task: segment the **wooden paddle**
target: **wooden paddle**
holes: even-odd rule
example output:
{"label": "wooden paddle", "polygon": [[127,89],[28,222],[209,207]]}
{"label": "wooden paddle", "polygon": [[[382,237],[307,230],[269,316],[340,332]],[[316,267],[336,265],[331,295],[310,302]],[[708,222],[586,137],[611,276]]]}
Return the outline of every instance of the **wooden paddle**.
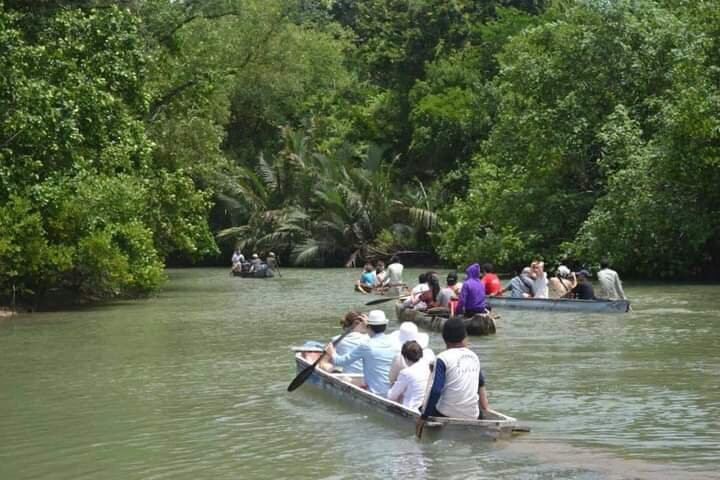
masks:
{"label": "wooden paddle", "polygon": [[410,298],[410,295],[401,295],[403,296],[393,297],[383,298],[372,300],[366,303],[365,305],[368,306],[374,305],[394,300]]}
{"label": "wooden paddle", "polygon": [[[287,392],[292,392],[305,382],[312,374],[318,364],[326,354],[324,350],[314,363],[302,370],[292,381],[287,388]],[[357,320],[347,329],[336,340],[332,341],[333,346],[337,345],[341,341],[350,333],[352,332],[357,323]]]}

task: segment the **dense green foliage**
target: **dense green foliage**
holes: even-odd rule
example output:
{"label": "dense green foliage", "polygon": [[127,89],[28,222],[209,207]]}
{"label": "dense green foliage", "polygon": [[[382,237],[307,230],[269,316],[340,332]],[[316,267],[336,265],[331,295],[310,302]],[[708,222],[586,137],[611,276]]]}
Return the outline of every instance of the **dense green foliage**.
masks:
{"label": "dense green foliage", "polygon": [[639,275],[713,276],[720,264],[720,196],[716,187],[720,174],[720,15],[712,2],[618,1],[446,0],[127,0],[121,3],[102,0],[6,0],[0,6],[0,297],[8,299],[14,289],[25,303],[65,295],[81,300],[152,292],[162,283],[164,263],[206,260],[239,244],[247,253],[274,251],[295,264],[338,265],[385,257],[396,251],[434,251],[449,262],[491,261],[508,269],[535,257],[589,264],[608,254],[619,269]]}

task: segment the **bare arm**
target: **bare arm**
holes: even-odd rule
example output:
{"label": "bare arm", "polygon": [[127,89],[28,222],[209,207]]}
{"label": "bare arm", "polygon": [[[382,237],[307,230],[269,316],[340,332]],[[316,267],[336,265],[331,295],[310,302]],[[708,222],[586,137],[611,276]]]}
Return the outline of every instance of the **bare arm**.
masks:
{"label": "bare arm", "polygon": [[485,387],[481,386],[478,391],[479,397],[479,404],[481,409],[484,410],[488,410],[489,406]]}

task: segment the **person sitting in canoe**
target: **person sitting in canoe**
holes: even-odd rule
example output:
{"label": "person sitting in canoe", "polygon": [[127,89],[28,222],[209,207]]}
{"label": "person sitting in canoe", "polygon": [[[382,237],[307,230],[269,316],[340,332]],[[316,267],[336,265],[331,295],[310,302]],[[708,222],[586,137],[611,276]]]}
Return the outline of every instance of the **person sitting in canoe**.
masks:
{"label": "person sitting in canoe", "polygon": [[484,263],[481,268],[482,275],[481,280],[485,288],[486,296],[502,295],[502,286],[499,278],[493,271],[493,263]]}
{"label": "person sitting in canoe", "polygon": [[251,258],[249,271],[252,272],[259,271],[261,266],[263,263],[259,257],[258,253],[253,253]]}
{"label": "person sitting in canoe", "polygon": [[460,288],[458,288],[458,280],[457,273],[451,270],[446,277],[446,287],[441,289],[438,295],[438,302],[441,307],[449,308],[453,312],[456,307],[458,296],[459,296]]}
{"label": "person sitting in canoe", "polygon": [[549,279],[548,284],[549,298],[553,299],[566,298],[570,295],[572,289],[576,286],[577,282],[575,275],[569,268],[564,265],[560,265],[557,270],[555,275]]}
{"label": "person sitting in canoe", "polygon": [[417,423],[417,427],[421,432],[424,421],[431,417],[449,417],[471,419],[482,418],[482,411],[489,408],[485,387],[485,383],[478,356],[468,348],[466,327],[461,317],[452,317],[445,322],[442,333],[447,349],[437,355],[431,385],[426,404]]}
{"label": "person sitting in canoe", "polygon": [[[370,337],[367,333],[367,325],[368,317],[356,311],[351,311],[346,314],[341,322],[341,325],[344,331],[352,327],[352,331],[341,340],[335,347],[336,353],[341,356],[353,350],[359,345],[368,343]],[[342,368],[343,373],[363,373],[363,364],[361,359],[349,364]],[[325,362],[321,365],[324,370],[332,371],[333,367],[332,363]],[[338,335],[332,339],[332,343],[340,336]]]}
{"label": "person sitting in canoe", "polygon": [[375,271],[375,279],[374,286],[376,290],[383,291],[389,286],[390,280],[388,276],[388,272],[385,270],[385,266],[384,261],[380,260],[376,262]]}
{"label": "person sitting in canoe", "polygon": [[356,282],[356,290],[366,294],[371,292],[375,283],[375,275],[373,267],[371,263],[366,263],[362,272],[360,280]]}
{"label": "person sitting in canoe", "polygon": [[530,267],[525,267],[520,274],[512,278],[506,287],[501,290],[500,294],[509,290],[512,298],[532,298],[534,295],[534,286],[533,279],[530,277],[531,271]]}
{"label": "person sitting in canoe", "polygon": [[427,281],[428,274],[425,272],[418,275],[418,284],[411,289],[410,295],[403,303],[403,308],[412,308],[418,304],[420,295],[429,289]]}
{"label": "person sitting in canoe", "polygon": [[385,333],[389,321],[382,310],[371,310],[368,315],[368,325],[370,337],[367,343],[359,345],[344,355],[338,355],[331,342],[326,347],[326,351],[335,366],[344,367],[358,360],[362,360],[363,365],[364,387],[375,394],[385,397],[390,387],[389,382],[389,371],[394,358],[400,352],[401,348],[397,341]]}
{"label": "person sitting in canoe", "polygon": [[427,282],[424,284],[427,288],[422,289],[420,294],[410,297],[410,308],[413,308],[417,310],[423,310],[440,306],[439,300],[438,298],[440,290],[439,281],[436,274],[429,272],[426,275]]}
{"label": "person sitting in canoe", "polygon": [[480,267],[478,263],[474,263],[466,269],[466,273],[467,277],[463,284],[458,301],[456,314],[461,314],[467,317],[471,317],[477,314],[487,313],[485,287],[479,277],[480,271]]}
{"label": "person sitting in canoe", "polygon": [[423,350],[418,342],[412,340],[403,344],[401,350],[401,354],[408,366],[404,368],[400,371],[396,381],[389,390],[387,397],[390,400],[401,403],[405,406],[418,412],[423,403],[427,387],[430,370],[429,365],[423,359]]}
{"label": "person sitting in canoe", "polygon": [[[429,347],[429,334],[419,331],[416,324],[408,321],[402,323],[398,329],[390,334],[398,343],[401,347],[410,341],[415,341],[422,347],[422,361],[429,365],[434,365],[435,359],[435,354]],[[389,374],[389,381],[392,388],[396,381],[400,372],[409,365],[401,353],[394,358]]]}
{"label": "person sitting in canoe", "polygon": [[593,287],[589,279],[591,275],[587,270],[583,269],[575,273],[577,280],[577,284],[571,291],[573,298],[577,299],[588,300],[596,300]]}

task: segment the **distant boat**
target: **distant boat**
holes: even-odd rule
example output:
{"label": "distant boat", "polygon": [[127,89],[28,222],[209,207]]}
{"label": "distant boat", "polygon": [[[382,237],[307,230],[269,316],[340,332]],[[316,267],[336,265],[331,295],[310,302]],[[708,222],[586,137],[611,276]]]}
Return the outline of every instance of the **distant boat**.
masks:
{"label": "distant boat", "polygon": [[[406,423],[409,431],[413,431],[415,421],[419,417],[419,413],[406,407],[401,404],[375,394],[357,385],[362,382],[363,374],[330,373],[317,367],[306,383],[325,390],[342,400],[348,400],[365,405],[372,410],[389,415]],[[474,440],[483,438],[488,439],[508,438],[515,432],[527,432],[528,428],[518,427],[516,419],[493,410],[489,409],[483,412],[483,419],[479,420],[454,418],[450,417],[430,417],[425,424],[424,435],[431,439],[436,438],[468,438]],[[320,353],[319,349],[294,347],[297,371],[300,372],[311,364]]]}
{"label": "distant boat", "polygon": [[629,311],[630,302],[627,300],[605,300],[601,299],[593,300],[562,299],[526,298],[487,296],[486,301],[490,307],[500,309],[515,309],[530,310],[553,311],[583,312],[596,313],[624,313]]}
{"label": "distant boat", "polygon": [[234,271],[232,272],[234,276],[245,278],[270,278],[274,276],[273,271],[269,268],[265,269],[251,272],[242,272]]}

